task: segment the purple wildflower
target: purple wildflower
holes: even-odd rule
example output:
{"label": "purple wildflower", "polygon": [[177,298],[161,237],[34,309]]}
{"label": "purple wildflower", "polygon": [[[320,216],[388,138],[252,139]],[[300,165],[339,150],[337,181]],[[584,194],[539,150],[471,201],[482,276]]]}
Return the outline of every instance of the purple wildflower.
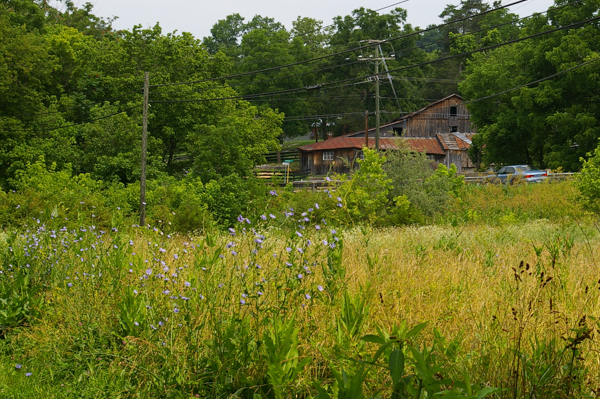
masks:
{"label": "purple wildflower", "polygon": [[307,293],[306,295],[305,293],[305,298],[308,300],[312,299],[311,298],[311,296]]}
{"label": "purple wildflower", "polygon": [[321,293],[323,291],[323,287],[320,285],[318,285],[317,288]]}

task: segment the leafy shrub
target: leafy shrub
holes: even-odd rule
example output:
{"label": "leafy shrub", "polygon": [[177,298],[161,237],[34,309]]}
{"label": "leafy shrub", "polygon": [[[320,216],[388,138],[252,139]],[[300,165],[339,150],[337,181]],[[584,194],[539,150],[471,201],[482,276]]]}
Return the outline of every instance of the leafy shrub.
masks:
{"label": "leafy shrub", "polygon": [[412,206],[412,219],[416,221],[421,220],[419,213],[431,217],[437,214],[444,214],[453,200],[461,195],[464,185],[464,178],[457,175],[456,167],[452,164],[449,169],[441,163],[435,171],[432,166],[432,161],[423,153],[414,152],[407,148],[402,148],[397,151],[391,152],[388,156],[388,161],[384,165],[384,169],[392,181],[391,195],[394,197],[405,196],[407,200]]}
{"label": "leafy shrub", "polygon": [[583,164],[581,173],[576,180],[576,186],[580,193],[580,199],[583,205],[588,209],[594,212],[600,212],[600,145],[594,150],[593,154],[588,154],[589,158],[586,160],[582,158],[580,160]]}
{"label": "leafy shrub", "polygon": [[392,179],[388,177],[383,167],[387,158],[379,155],[375,150],[364,148],[364,159],[358,160],[360,167],[352,174],[350,179],[346,181],[338,188],[339,200],[338,206],[344,206],[346,210],[351,223],[363,222],[372,225],[381,226],[399,222],[409,223],[415,221],[410,208],[410,203],[406,196],[401,195],[390,198],[390,193],[393,188]]}

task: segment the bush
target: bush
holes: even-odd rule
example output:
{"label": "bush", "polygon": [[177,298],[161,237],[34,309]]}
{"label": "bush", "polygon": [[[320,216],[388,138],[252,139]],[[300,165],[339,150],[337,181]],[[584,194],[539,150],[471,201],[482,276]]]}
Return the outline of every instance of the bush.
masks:
{"label": "bush", "polygon": [[594,212],[600,211],[600,146],[595,149],[593,154],[588,154],[589,158],[586,160],[582,158],[579,160],[583,163],[583,167],[581,173],[576,180],[576,186],[580,193],[580,199],[584,207]]}
{"label": "bush", "polygon": [[388,162],[384,165],[384,169],[392,181],[392,189],[390,193],[391,197],[405,196],[412,206],[411,211],[415,218],[419,219],[419,213],[431,218],[437,214],[444,214],[453,200],[461,195],[464,187],[464,178],[457,175],[456,167],[452,164],[449,169],[444,165],[440,164],[434,171],[432,161],[423,153],[414,152],[407,148],[401,148],[397,151],[390,152],[388,156]]}

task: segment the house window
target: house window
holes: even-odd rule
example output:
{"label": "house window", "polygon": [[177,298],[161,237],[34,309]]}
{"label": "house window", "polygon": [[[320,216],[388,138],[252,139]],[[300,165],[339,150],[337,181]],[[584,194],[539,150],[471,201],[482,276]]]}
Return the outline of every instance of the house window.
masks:
{"label": "house window", "polygon": [[451,118],[452,116],[456,117],[457,115],[457,106],[450,106],[450,114]]}
{"label": "house window", "polygon": [[358,159],[364,160],[364,153],[363,151],[359,151],[357,155],[358,155]]}
{"label": "house window", "polygon": [[458,132],[458,126],[451,126],[450,129],[451,127],[451,132]]}
{"label": "house window", "polygon": [[334,151],[324,151],[323,154],[323,160],[326,161],[333,161],[334,159]]}

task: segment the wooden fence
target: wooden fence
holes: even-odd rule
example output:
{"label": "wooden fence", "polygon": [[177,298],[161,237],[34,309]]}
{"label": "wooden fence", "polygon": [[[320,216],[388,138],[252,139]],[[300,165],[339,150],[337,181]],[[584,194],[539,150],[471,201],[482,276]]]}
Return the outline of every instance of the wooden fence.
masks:
{"label": "wooden fence", "polygon": [[[294,162],[300,160],[300,152],[295,149],[293,150],[286,150],[280,151],[280,162],[290,161]],[[268,164],[278,163],[277,152],[272,152],[264,155]]]}
{"label": "wooden fence", "polygon": [[[491,173],[468,173],[464,175],[465,177],[465,182],[472,184],[483,184],[492,183],[488,177],[494,175]],[[571,178],[578,173],[548,173],[548,180],[551,182],[567,180]]]}
{"label": "wooden fence", "polygon": [[269,168],[263,166],[254,170],[255,176],[268,182],[273,184],[276,183],[280,185],[284,185],[288,183],[306,179],[310,176],[310,170],[301,171],[295,170],[289,170],[285,167],[277,166]]}

